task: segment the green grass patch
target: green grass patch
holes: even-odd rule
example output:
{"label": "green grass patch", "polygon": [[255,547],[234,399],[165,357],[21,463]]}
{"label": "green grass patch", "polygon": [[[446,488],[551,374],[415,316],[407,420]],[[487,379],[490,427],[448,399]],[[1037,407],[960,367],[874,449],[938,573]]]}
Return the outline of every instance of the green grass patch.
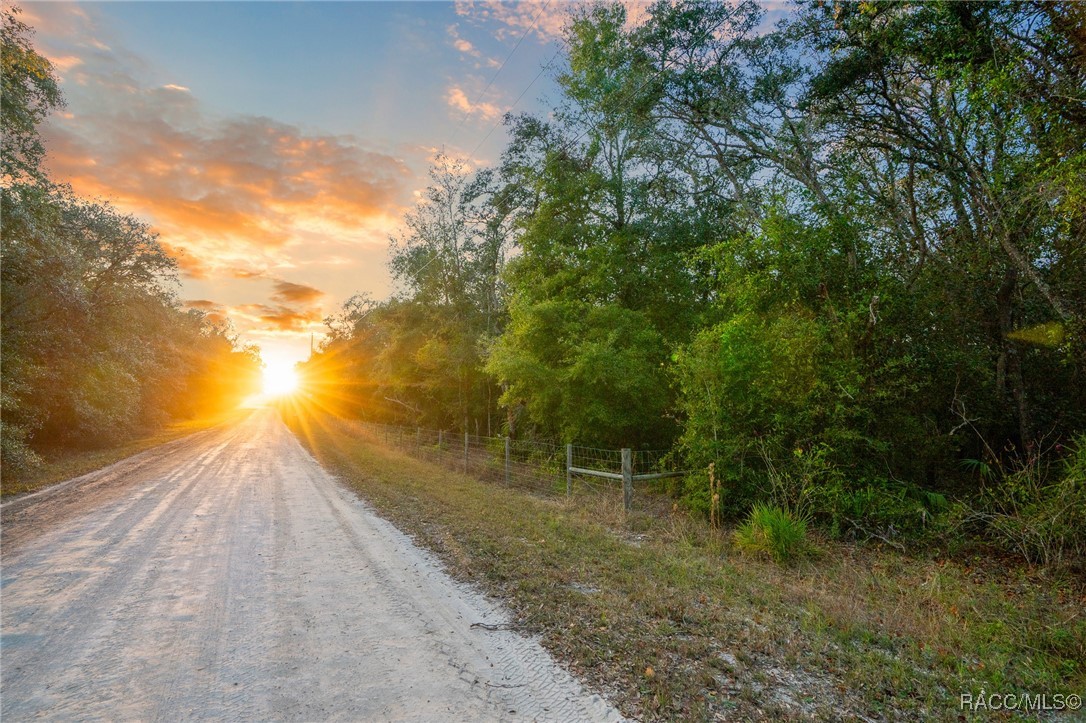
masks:
{"label": "green grass patch", "polygon": [[756,504],[751,510],[747,519],[734,533],[734,539],[738,548],[747,552],[766,555],[778,563],[788,563],[806,555],[810,549],[807,537],[807,521],[782,508],[764,504]]}
{"label": "green grass patch", "polygon": [[729,532],[712,531],[704,521],[664,503],[656,515],[623,516],[620,492],[541,497],[472,479],[369,441],[348,421],[287,413],[287,421],[317,459],[421,545],[435,552],[455,577],[476,583],[509,606],[523,630],[540,635],[544,646],[627,715],[650,720],[850,718],[861,714],[875,718],[958,720],[961,692],[1078,692],[1086,688],[1086,622],[1082,614],[1086,599],[1081,582],[983,560],[967,563],[907,556],[897,552],[817,540],[821,555],[783,567],[767,559],[738,554]]}

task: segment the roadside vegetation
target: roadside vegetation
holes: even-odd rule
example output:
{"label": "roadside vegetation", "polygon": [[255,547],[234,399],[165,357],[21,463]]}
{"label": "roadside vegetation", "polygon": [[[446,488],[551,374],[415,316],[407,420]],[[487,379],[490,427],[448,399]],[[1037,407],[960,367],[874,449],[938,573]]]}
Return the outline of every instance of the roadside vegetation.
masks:
{"label": "roadside vegetation", "polygon": [[571,6],[563,50],[552,64],[561,90],[547,115],[507,115],[509,143],[492,167],[441,155],[432,167],[431,184],[391,245],[391,267],[400,291],[386,302],[357,296],[328,321],[329,338],[303,368],[309,397],[338,413],[371,421],[606,448],[668,449],[688,475],[669,490],[681,507],[712,521],[739,524],[742,545],[793,558],[806,533],[908,550],[941,549],[1082,574],[1086,548],[1086,121],[1085,5],[1076,3],[858,2],[797,4],[778,26],[766,27],[757,4],[682,0],[653,4],[633,23],[619,2]]}
{"label": "roadside vegetation", "polygon": [[242,409],[235,409],[213,415],[167,423],[145,434],[138,434],[130,439],[102,447],[93,448],[65,445],[54,447],[45,446],[39,449],[40,463],[18,475],[5,475],[0,481],[0,497],[8,497],[36,491],[54,484],[95,471],[144,451],[199,431],[235,421],[250,411]]}
{"label": "roadside vegetation", "polygon": [[18,19],[18,9],[6,6],[2,11],[3,69],[2,108],[2,225],[0,229],[2,244],[2,338],[0,342],[0,454],[4,494],[28,490],[164,439],[187,424],[224,413],[257,388],[261,364],[257,350],[240,345],[226,326],[215,324],[200,312],[183,310],[174,292],[177,266],[147,224],[104,203],[76,197],[70,188],[51,182],[44,169],[45,151],[37,126],[63,103],[51,63],[32,48],[30,29]]}
{"label": "roadside vegetation", "polygon": [[1077,692],[1086,688],[1086,618],[1086,588],[1071,576],[1040,567],[1009,566],[983,555],[906,555],[890,547],[839,542],[816,532],[808,542],[817,552],[780,565],[769,557],[744,555],[728,529],[713,530],[701,516],[667,503],[660,514],[623,515],[620,492],[579,494],[572,499],[541,497],[468,478],[378,445],[350,422],[303,405],[283,408],[284,418],[317,458],[386,517],[440,557],[454,576],[478,585],[510,606],[522,631],[540,635],[546,647],[629,716],[649,720],[848,718],[959,720],[959,694],[979,690]]}

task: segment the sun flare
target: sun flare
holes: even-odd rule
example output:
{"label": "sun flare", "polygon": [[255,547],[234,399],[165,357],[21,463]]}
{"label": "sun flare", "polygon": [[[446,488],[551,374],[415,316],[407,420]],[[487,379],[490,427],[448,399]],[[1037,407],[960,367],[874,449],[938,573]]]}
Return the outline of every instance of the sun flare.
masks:
{"label": "sun flare", "polygon": [[298,389],[298,378],[292,363],[286,362],[267,362],[262,373],[262,389],[265,396],[273,397],[289,395]]}

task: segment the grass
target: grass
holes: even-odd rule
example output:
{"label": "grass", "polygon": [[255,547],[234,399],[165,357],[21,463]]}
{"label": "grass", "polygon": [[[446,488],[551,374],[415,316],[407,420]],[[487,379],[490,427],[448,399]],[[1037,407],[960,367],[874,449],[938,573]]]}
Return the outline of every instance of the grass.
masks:
{"label": "grass", "polygon": [[229,422],[244,414],[244,410],[236,409],[221,414],[173,423],[149,434],[124,441],[114,446],[88,450],[64,448],[52,448],[39,451],[45,463],[28,474],[18,477],[4,476],[0,481],[0,497],[7,497],[36,491],[51,485],[97,470],[151,448],[198,431]]}
{"label": "grass", "polygon": [[384,516],[442,558],[452,576],[477,584],[507,604],[524,630],[539,635],[545,647],[629,716],[652,720],[840,719],[858,717],[960,720],[959,695],[964,692],[1070,693],[1086,688],[1086,595],[1080,582],[989,560],[955,561],[909,557],[896,552],[819,540],[820,556],[784,568],[769,560],[736,554],[728,531],[719,531],[667,504],[661,514],[623,516],[619,493],[565,498],[541,497],[477,481],[366,440],[351,422],[294,411],[283,415],[318,460],[361,494]]}
{"label": "grass", "polygon": [[753,507],[747,520],[736,529],[733,536],[737,547],[742,550],[756,554],[764,554],[780,564],[792,561],[808,553],[809,547],[807,537],[807,521],[786,510],[765,504],[758,504]]}

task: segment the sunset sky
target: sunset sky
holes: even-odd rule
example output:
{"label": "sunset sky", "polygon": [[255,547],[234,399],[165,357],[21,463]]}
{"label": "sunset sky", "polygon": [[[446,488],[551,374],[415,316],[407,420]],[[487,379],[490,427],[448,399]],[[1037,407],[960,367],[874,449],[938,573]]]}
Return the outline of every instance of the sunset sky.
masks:
{"label": "sunset sky", "polygon": [[55,64],[68,105],[44,127],[51,174],[85,196],[101,197],[149,222],[180,263],[182,282],[177,294],[187,305],[230,319],[243,339],[257,343],[270,364],[306,357],[312,332],[320,339],[323,319],[357,291],[385,299],[393,290],[385,265],[389,236],[426,182],[427,164],[441,148],[484,165],[497,159],[507,136],[498,120],[524,92],[514,111],[543,111],[554,94],[555,65],[539,75],[555,55],[567,8],[561,0],[546,2],[379,2],[266,3],[262,2],[19,3],[23,20],[36,29],[35,46]]}

